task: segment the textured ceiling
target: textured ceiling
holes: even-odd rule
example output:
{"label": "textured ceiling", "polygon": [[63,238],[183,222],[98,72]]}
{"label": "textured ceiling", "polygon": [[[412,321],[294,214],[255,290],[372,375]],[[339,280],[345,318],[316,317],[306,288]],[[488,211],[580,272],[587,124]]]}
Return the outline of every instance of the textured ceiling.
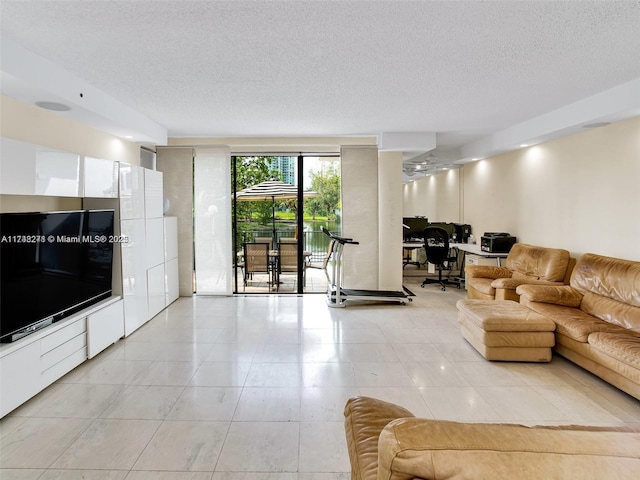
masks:
{"label": "textured ceiling", "polygon": [[99,1],[0,1],[2,36],[49,60],[166,128],[170,137],[199,136],[265,136],[374,135],[383,132],[437,132],[438,147],[456,146],[546,113],[640,77],[640,2],[600,1],[433,2],[429,1]]}

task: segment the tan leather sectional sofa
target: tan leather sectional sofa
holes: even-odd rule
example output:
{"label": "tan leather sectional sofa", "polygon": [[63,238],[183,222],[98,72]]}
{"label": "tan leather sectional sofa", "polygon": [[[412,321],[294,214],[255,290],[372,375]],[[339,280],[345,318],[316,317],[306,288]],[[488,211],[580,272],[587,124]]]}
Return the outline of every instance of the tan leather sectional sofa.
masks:
{"label": "tan leather sectional sofa", "polygon": [[505,266],[494,266],[474,265],[466,267],[465,274],[467,289],[467,297],[471,299],[496,300],[519,300],[516,289],[521,284],[551,284],[560,285],[568,283],[574,261],[567,250],[542,247],[517,242],[511,249],[505,261]]}
{"label": "tan leather sectional sofa", "polygon": [[520,303],[551,320],[556,324],[554,348],[556,352],[640,400],[640,262],[632,261],[585,253],[578,261],[573,270],[569,285],[556,286],[550,285],[519,285],[516,292],[520,295]]}
{"label": "tan leather sectional sofa", "polygon": [[588,480],[595,479],[638,480],[640,472],[640,429],[629,427],[586,427],[580,426],[544,427],[529,427],[512,424],[475,424],[416,418],[407,410],[399,406],[368,397],[357,397],[348,400],[345,409],[345,431],[352,471],[351,480],[464,480],[473,479],[510,480],[571,479]]}

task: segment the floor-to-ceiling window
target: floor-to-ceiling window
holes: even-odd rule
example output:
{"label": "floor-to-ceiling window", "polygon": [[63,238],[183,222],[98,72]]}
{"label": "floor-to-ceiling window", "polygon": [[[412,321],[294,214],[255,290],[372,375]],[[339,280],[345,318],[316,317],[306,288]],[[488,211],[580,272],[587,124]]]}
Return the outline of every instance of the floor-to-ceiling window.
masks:
{"label": "floor-to-ceiling window", "polygon": [[322,232],[322,226],[333,232],[340,232],[340,159],[336,154],[326,155],[311,154],[287,155],[271,155],[239,155],[232,157],[232,184],[234,188],[233,223],[234,293],[292,293],[325,292],[329,281],[325,269],[329,240]]}

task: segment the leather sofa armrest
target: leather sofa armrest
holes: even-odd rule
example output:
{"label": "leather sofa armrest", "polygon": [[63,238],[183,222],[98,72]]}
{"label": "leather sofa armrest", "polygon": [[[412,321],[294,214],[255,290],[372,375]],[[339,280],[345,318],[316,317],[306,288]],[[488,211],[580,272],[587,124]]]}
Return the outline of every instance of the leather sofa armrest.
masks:
{"label": "leather sofa armrest", "polygon": [[521,285],[516,288],[517,295],[520,295],[521,303],[535,302],[552,304],[577,308],[581,304],[583,296],[578,291],[567,285],[555,286],[557,285]]}
{"label": "leather sofa armrest", "polygon": [[387,425],[381,433],[379,443],[378,480],[444,479],[481,478],[516,478],[526,480],[557,477],[560,472],[573,478],[593,478],[593,472],[598,472],[597,478],[635,479],[640,465],[640,433],[610,429],[567,426],[559,428],[531,427],[514,424],[494,424],[464,423],[418,418],[402,418],[394,421]]}
{"label": "leather sofa armrest", "polygon": [[491,287],[498,289],[506,289],[515,290],[518,286],[523,285],[527,285],[531,284],[536,285],[553,285],[560,286],[564,285],[563,282],[551,282],[543,280],[538,280],[534,278],[529,279],[515,278],[498,278],[491,283]]}
{"label": "leather sofa armrest", "polygon": [[505,267],[492,266],[480,265],[471,265],[465,267],[465,275],[467,279],[474,278],[489,278],[493,279],[504,278],[509,278],[512,276],[512,272]]}
{"label": "leather sofa armrest", "polygon": [[348,399],[344,411],[345,420],[344,424],[348,450],[351,466],[352,480],[373,480],[377,479],[378,463],[378,441],[380,433],[387,424],[393,420],[405,417],[413,417],[412,413],[401,406],[370,397],[361,396]]}

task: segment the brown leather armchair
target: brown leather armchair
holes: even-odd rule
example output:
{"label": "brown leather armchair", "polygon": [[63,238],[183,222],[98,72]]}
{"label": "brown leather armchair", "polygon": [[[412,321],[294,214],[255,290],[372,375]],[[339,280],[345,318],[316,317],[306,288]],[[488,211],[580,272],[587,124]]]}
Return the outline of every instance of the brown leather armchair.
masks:
{"label": "brown leather armchair", "polygon": [[465,269],[465,273],[467,288],[467,298],[491,300],[510,300],[519,301],[519,295],[515,292],[518,285],[529,284],[562,285],[568,283],[575,260],[571,258],[568,250],[535,246],[521,243],[517,243],[511,248],[504,267],[475,265],[469,266]]}
{"label": "brown leather armchair", "polygon": [[568,425],[531,427],[515,424],[463,423],[436,419],[416,418],[407,410],[400,406],[369,397],[350,398],[345,407],[345,433],[351,467],[351,480],[404,480],[503,479],[534,480],[550,478],[637,480],[640,467],[640,427],[634,426],[605,427]]}

